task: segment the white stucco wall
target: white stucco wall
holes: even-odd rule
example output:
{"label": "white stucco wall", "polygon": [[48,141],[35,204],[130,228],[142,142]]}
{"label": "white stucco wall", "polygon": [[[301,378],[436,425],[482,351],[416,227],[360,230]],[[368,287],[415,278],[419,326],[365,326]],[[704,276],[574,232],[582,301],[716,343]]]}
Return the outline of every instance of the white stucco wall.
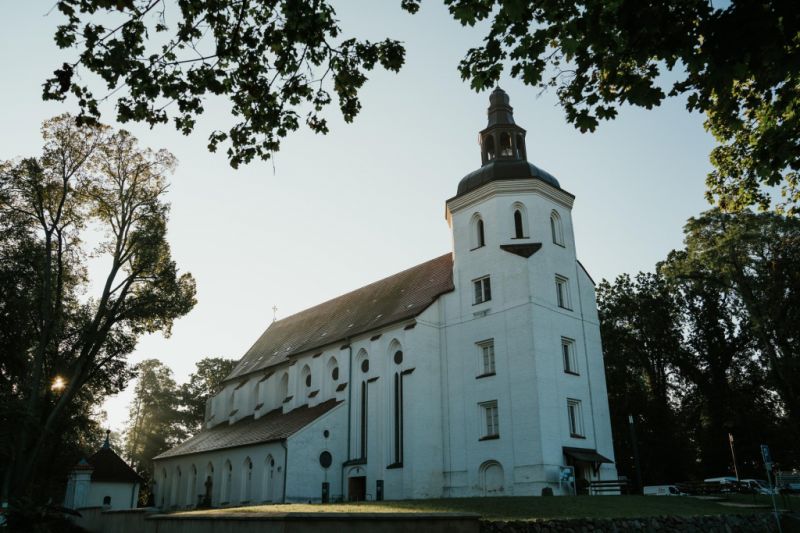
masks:
{"label": "white stucco wall", "polygon": [[106,497],[110,497],[110,509],[129,509],[137,507],[139,487],[139,483],[92,482],[89,487],[88,497],[86,503],[87,507],[103,506]]}
{"label": "white stucco wall", "polygon": [[[414,319],[369,332],[291,358],[290,362],[233,381],[209,403],[207,426],[229,424],[251,415],[257,417],[279,408],[284,412],[334,398],[344,403],[289,438],[287,470],[282,442],[246,447],[157,461],[157,504],[168,507],[192,505],[203,491],[207,463],[213,465],[213,506],[283,500],[283,477],[287,471],[286,499],[290,501],[320,501],[322,481],[329,481],[331,499],[348,499],[348,477],[366,477],[366,498],[375,499],[377,482],[383,481],[385,499],[426,498],[489,495],[538,495],[545,486],[558,490],[558,471],[566,462],[563,447],[591,448],[614,460],[599,328],[593,283],[577,261],[571,215],[573,197],[538,180],[496,181],[448,202],[448,220],[453,232],[455,291],[443,295]],[[403,464],[395,464],[394,374],[403,375]],[[500,438],[482,439],[485,423],[479,403],[497,401]],[[254,462],[253,479],[267,479],[266,457],[274,460],[272,484],[253,481],[249,496],[244,489],[242,464],[248,456]],[[480,353],[476,342],[494,339],[496,374],[484,377]],[[566,400],[580,400],[584,434],[570,435]],[[473,279],[491,276],[492,300],[474,305]],[[561,337],[573,340],[578,375],[564,372]],[[364,382],[368,394],[366,454],[361,451],[361,395]],[[557,306],[555,276],[566,277],[570,295],[569,309]],[[500,249],[501,244],[542,244],[529,259]],[[484,222],[485,246],[475,249],[472,220],[479,213]],[[549,219],[554,209],[561,217],[563,245],[553,243]],[[514,238],[514,208],[524,210],[525,238]],[[617,477],[613,465],[603,465],[599,472],[585,472],[592,479]],[[335,461],[327,471],[319,467],[319,453],[329,450]],[[232,464],[231,490],[223,490],[225,462]],[[197,481],[186,481],[193,464],[201,471]],[[404,353],[402,363],[396,365],[393,356],[398,349]],[[369,359],[369,371],[362,372],[361,360]],[[306,366],[311,376],[310,387],[303,378]],[[331,378],[332,367],[339,367],[338,380]]]}

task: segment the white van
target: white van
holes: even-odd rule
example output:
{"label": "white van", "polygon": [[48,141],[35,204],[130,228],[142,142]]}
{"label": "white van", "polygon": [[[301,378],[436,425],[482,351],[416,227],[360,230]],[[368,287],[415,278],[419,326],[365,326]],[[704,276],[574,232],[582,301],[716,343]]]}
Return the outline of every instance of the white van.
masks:
{"label": "white van", "polygon": [[685,494],[681,493],[675,485],[659,485],[655,486],[643,486],[643,495],[666,496],[680,496]]}

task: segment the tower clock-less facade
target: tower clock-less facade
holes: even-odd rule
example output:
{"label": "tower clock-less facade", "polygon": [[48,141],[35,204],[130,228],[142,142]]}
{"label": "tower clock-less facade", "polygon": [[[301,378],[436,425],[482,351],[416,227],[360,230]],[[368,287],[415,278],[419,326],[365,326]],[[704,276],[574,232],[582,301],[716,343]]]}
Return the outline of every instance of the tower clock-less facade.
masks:
{"label": "tower clock-less facade", "polygon": [[271,324],[226,379],[224,389],[209,402],[203,431],[156,458],[156,504],[166,508],[260,504],[265,502],[521,495],[539,495],[546,487],[558,494],[573,490],[564,480],[564,472],[573,469],[578,490],[593,480],[616,478],[599,326],[593,282],[576,256],[571,214],[574,198],[555,178],[527,161],[525,130],[515,124],[508,96],[498,88],[491,94],[487,128],[480,132],[481,167],[460,180],[455,196],[446,201],[446,217],[454,238],[451,252]]}

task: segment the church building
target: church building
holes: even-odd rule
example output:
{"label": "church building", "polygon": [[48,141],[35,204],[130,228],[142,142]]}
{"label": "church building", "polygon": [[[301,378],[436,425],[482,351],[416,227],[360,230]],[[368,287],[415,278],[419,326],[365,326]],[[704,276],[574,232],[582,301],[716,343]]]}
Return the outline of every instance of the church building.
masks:
{"label": "church building", "polygon": [[487,127],[479,133],[482,166],[462,179],[454,196],[446,201],[446,220],[452,232],[453,251],[270,324],[226,379],[224,388],[208,402],[203,431],[155,458],[155,503],[162,508],[251,505],[272,502],[402,499],[509,495],[567,494],[593,480],[616,479],[602,349],[593,280],[577,259],[571,213],[574,198],[552,175],[528,162],[524,129],[515,124],[507,93],[498,88],[491,93]]}

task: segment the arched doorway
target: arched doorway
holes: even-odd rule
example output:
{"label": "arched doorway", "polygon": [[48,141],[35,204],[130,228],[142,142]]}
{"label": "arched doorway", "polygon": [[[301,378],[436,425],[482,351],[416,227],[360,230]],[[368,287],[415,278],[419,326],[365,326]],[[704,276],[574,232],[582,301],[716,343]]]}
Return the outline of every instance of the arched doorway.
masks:
{"label": "arched doorway", "polygon": [[483,495],[489,496],[502,494],[504,490],[504,472],[500,463],[496,461],[488,461],[482,464],[479,473],[481,487]]}

